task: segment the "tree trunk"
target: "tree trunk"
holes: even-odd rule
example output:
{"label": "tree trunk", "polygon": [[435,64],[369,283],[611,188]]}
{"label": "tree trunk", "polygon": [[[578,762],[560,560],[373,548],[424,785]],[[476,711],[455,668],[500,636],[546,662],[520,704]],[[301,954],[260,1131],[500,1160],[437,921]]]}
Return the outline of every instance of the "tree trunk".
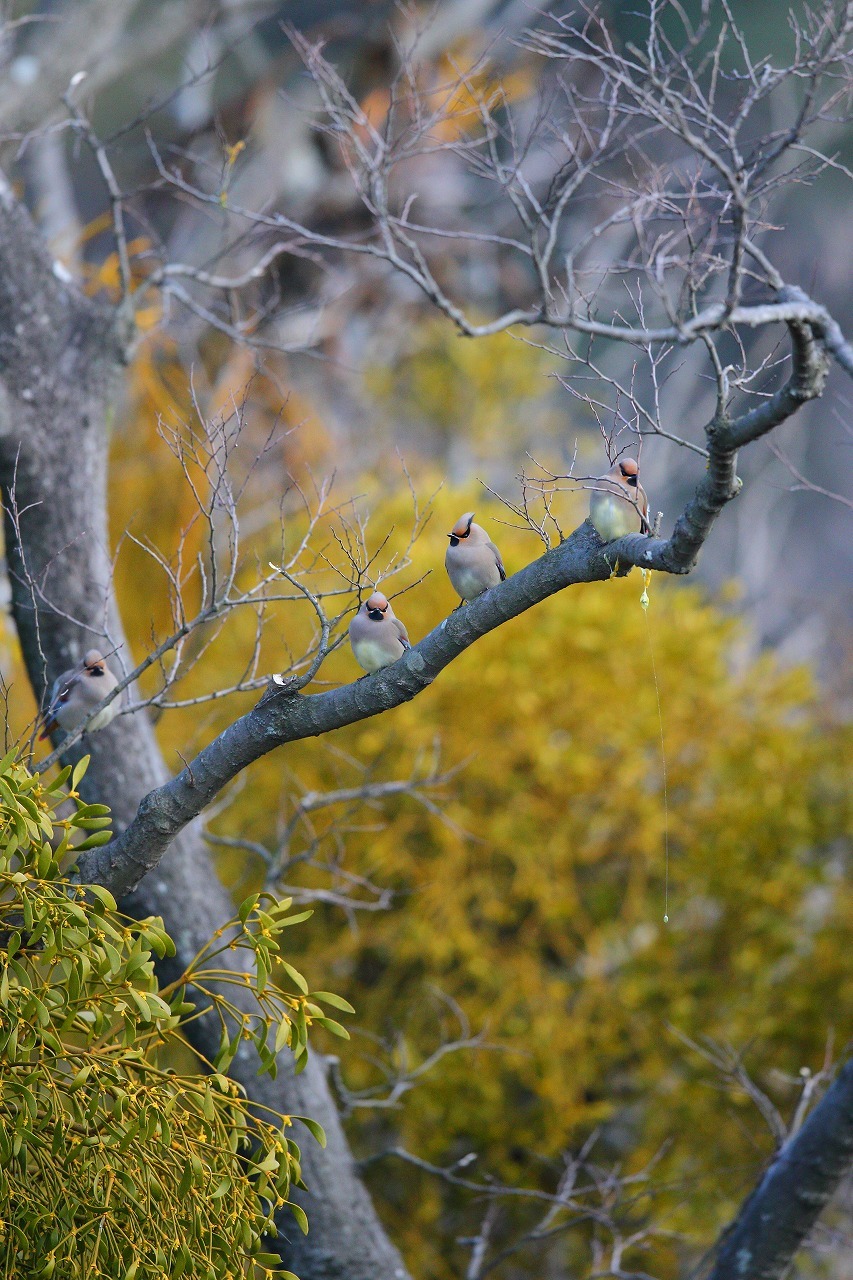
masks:
{"label": "tree trunk", "polygon": [[[92,643],[101,643],[106,623],[115,646],[125,644],[112,593],[107,527],[108,422],[124,368],[121,326],[115,312],[82,297],[55,267],[29,217],[0,178],[0,467],[13,612],[30,678],[38,699],[56,674],[74,664]],[[310,1234],[303,1239],[292,1217],[282,1218],[283,1260],[305,1280],[402,1280],[407,1275],[399,1255],[385,1234],[355,1169],[320,1060],[312,1053],[305,1073],[296,1078],[284,1060],[277,1081],[258,1076],[251,1055],[237,1058],[231,1071],[253,1098],[279,1110],[314,1117],[326,1131],[329,1145],[322,1151],[306,1131],[302,1135],[303,1175],[310,1191],[298,1195],[310,1219]],[[211,865],[198,822],[185,828],[157,869],[123,906],[136,915],[160,914],[175,942],[182,969],[234,910]],[[92,759],[84,784],[86,797],[110,805],[117,833],[132,821],[143,796],[169,777],[147,717],[123,716],[84,743]],[[201,1052],[212,1053],[203,1018],[189,1027]],[[31,584],[35,582],[50,602],[46,604]]]}

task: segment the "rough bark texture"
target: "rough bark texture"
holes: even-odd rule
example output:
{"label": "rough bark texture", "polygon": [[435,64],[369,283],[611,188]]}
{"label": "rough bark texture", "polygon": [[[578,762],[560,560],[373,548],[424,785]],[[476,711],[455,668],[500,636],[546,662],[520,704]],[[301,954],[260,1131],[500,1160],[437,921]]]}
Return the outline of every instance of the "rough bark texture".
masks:
{"label": "rough bark texture", "polygon": [[[114,314],[78,295],[57,275],[27,214],[0,185],[0,486],[7,511],[14,491],[20,515],[21,545],[7,516],[6,533],[15,619],[36,696],[41,697],[47,682],[78,659],[95,637],[87,626],[101,630],[106,608],[111,608],[111,633],[120,638],[120,625],[111,601],[106,515],[107,422],[122,370],[122,344]],[[284,1260],[306,1280],[402,1280],[407,1275],[399,1255],[385,1234],[355,1170],[320,1059],[311,1054],[307,1070],[295,1079],[284,1060],[277,1081],[257,1076],[252,1057],[238,1058],[232,1072],[257,1100],[284,1111],[312,1116],[325,1128],[329,1143],[323,1152],[305,1130],[301,1136],[304,1178],[311,1191],[300,1197],[312,1223],[308,1237],[302,1237],[292,1218],[282,1219]],[[211,865],[197,823],[185,826],[154,874],[125,905],[137,915],[160,914],[176,943],[182,968],[234,910]],[[143,796],[167,782],[168,775],[146,716],[122,717],[85,743],[93,759],[84,783],[89,797],[111,805],[118,833],[133,820]],[[43,585],[55,609],[36,608],[23,571],[25,564],[30,576]],[[203,1021],[194,1024],[201,1052],[210,1052]]]}
{"label": "rough bark texture", "polygon": [[849,1059],[818,1106],[812,1112],[798,1133],[784,1144],[718,1246],[716,1262],[708,1280],[774,1280],[783,1275],[853,1161],[853,1059]]}

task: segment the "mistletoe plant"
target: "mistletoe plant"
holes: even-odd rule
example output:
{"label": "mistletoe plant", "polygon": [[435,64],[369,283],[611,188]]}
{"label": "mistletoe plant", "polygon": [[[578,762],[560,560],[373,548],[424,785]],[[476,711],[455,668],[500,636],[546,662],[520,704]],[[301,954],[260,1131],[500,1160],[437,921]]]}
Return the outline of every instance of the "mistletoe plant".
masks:
{"label": "mistletoe plant", "polygon": [[[101,887],[77,884],[64,872],[80,851],[109,840],[108,808],[82,802],[76,790],[89,759],[62,770],[50,784],[28,771],[12,752],[0,761],[0,1273],[5,1275],[119,1280],[225,1280],[243,1276],[288,1277],[276,1255],[262,1251],[276,1211],[289,1204],[302,1230],[308,1231],[303,1209],[289,1201],[290,1187],[300,1184],[300,1149],[287,1132],[293,1118],[301,1118],[318,1141],[325,1142],[321,1127],[309,1119],[262,1111],[224,1071],[242,1041],[253,1041],[262,1070],[275,1071],[275,1053],[289,1045],[300,1067],[306,1060],[308,1027],[316,1022],[345,1037],[347,1031],[323,1014],[322,1003],[351,1011],[350,1005],[328,992],[310,994],[303,976],[280,957],[280,934],[311,912],[290,913],[291,902],[255,894],[174,983],[159,988],[153,958],[174,955],[174,947],[158,917],[135,922],[119,914],[112,896]],[[188,1058],[182,1030],[189,1018],[218,1017],[222,1031],[218,1060],[189,1075],[175,1069]],[[246,947],[255,952],[254,980],[228,966],[229,952]]]}

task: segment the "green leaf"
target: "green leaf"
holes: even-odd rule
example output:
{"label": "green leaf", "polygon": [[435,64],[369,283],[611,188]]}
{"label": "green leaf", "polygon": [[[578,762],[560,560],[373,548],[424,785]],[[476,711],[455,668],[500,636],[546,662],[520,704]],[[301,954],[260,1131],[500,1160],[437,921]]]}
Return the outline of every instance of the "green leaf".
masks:
{"label": "green leaf", "polygon": [[315,1017],[313,1020],[314,1024],[321,1026],[331,1033],[340,1038],[350,1040],[350,1035],[346,1028],[336,1021],[332,1019],[324,1017]]}
{"label": "green leaf", "polygon": [[74,766],[71,780],[72,790],[76,790],[80,781],[81,781],[87,771],[91,756],[87,754],[80,759]]}
{"label": "green leaf", "polygon": [[274,1045],[275,1052],[279,1053],[289,1041],[291,1036],[291,1023],[289,1017],[284,1017],[281,1021],[276,1034]]}
{"label": "green leaf", "polygon": [[109,890],[102,886],[97,884],[91,884],[86,886],[86,891],[94,897],[111,912],[117,912],[117,904],[115,899]]}
{"label": "green leaf", "polygon": [[80,843],[74,846],[74,852],[80,852],[107,844],[112,837],[112,832],[109,830],[98,831],[93,833]]}
{"label": "green leaf", "polygon": [[193,1178],[193,1169],[192,1164],[188,1161],[185,1166],[178,1186],[177,1193],[179,1199],[183,1199],[188,1192],[192,1184]]}
{"label": "green leaf", "polygon": [[246,921],[254,908],[259,898],[260,894],[256,893],[246,898],[240,906],[238,911],[238,915],[241,923],[245,925]]}
{"label": "green leaf", "polygon": [[292,1119],[301,1121],[305,1125],[322,1148],[326,1148],[326,1135],[321,1125],[316,1121],[308,1117],[293,1114]]}
{"label": "green leaf", "polygon": [[297,1204],[288,1201],[286,1202],[304,1235],[308,1235],[309,1226],[307,1217],[303,1209]]}
{"label": "green leaf", "polygon": [[75,820],[86,819],[109,816],[111,812],[109,806],[101,804],[93,803],[81,805],[77,810],[75,816]]}
{"label": "green leaf", "polygon": [[49,844],[44,844],[39,851],[36,862],[36,869],[39,878],[43,879],[47,878],[53,859],[53,852]]}
{"label": "green leaf", "polygon": [[311,992],[312,999],[317,1000],[348,1013],[355,1014],[355,1009],[347,1000],[336,994],[324,991]]}
{"label": "green leaf", "polygon": [[288,927],[302,922],[310,918],[314,913],[312,908],[281,919],[277,923],[278,928]]}
{"label": "green leaf", "polygon": [[279,963],[296,987],[302,994],[307,995],[309,990],[307,982],[302,974],[285,960],[280,958]]}

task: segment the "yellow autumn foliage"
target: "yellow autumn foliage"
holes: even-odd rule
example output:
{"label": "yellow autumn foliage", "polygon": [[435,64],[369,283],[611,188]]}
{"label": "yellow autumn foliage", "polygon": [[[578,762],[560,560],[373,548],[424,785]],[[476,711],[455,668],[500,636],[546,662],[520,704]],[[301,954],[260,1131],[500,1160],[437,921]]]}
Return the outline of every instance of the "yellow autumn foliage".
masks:
{"label": "yellow autumn foliage", "polygon": [[[338,911],[318,911],[302,958],[354,1003],[364,1031],[381,1036],[397,1028],[414,1063],[434,1049],[442,1027],[433,990],[454,998],[492,1047],[447,1056],[392,1115],[355,1120],[365,1151],[396,1141],[439,1164],[477,1150],[480,1166],[511,1182],[554,1186],[553,1159],[599,1131],[595,1154],[637,1170],[663,1150],[654,1177],[653,1216],[692,1245],[708,1243],[750,1185],[772,1145],[752,1104],[718,1085],[713,1069],[681,1037],[731,1043],[784,1110],[794,1105],[799,1068],[819,1066],[830,1029],[841,1043],[850,1035],[853,985],[848,959],[853,900],[843,873],[850,832],[844,785],[851,740],[823,706],[807,670],[783,670],[769,654],[736,666],[741,624],[689,584],[652,580],[648,618],[640,607],[641,578],[572,588],[479,642],[412,703],[323,740],[297,743],[254,766],[249,784],[216,823],[216,830],[273,845],[301,790],[353,785],[359,760],[374,778],[405,777],[415,756],[439,736],[445,761],[465,764],[446,791],[445,824],[406,798],[348,816],[344,868],[396,891],[391,911],[360,916],[354,929]],[[442,1184],[387,1163],[370,1173],[392,1227],[418,1275],[458,1276],[462,1256],[452,1241],[476,1225]],[[534,538],[498,524],[502,510],[460,490],[441,493],[406,580],[433,573],[394,603],[415,643],[457,603],[442,568],[446,531],[460,511],[476,506],[513,572],[541,550]],[[244,660],[253,624],[248,618],[231,623],[215,651],[189,678],[188,691],[224,684]],[[216,703],[163,718],[160,731],[167,750],[208,740],[234,712]],[[221,866],[240,894],[260,886],[258,861],[228,853]],[[351,1088],[377,1083],[368,1041],[363,1059],[347,1051],[343,1070]],[[375,501],[373,534],[406,527],[406,504]],[[676,1274],[680,1247],[666,1240],[643,1263],[664,1280]],[[360,674],[346,646],[319,673],[325,682],[350,681]],[[296,646],[303,623],[282,619],[265,641],[268,670],[284,637]],[[664,808],[658,713],[649,639],[654,646],[663,720],[670,807]],[[296,865],[289,883],[329,883],[319,872]],[[669,830],[669,924],[664,926],[666,822]],[[339,815],[320,816],[314,827],[320,841]]]}
{"label": "yellow autumn foliage", "polygon": [[[397,889],[395,909],[361,920],[356,931],[329,914],[310,934],[312,958],[332,957],[334,979],[375,1034],[401,1027],[415,1060],[436,1044],[437,1020],[429,989],[437,987],[458,1001],[498,1050],[449,1056],[410,1096],[398,1118],[404,1146],[440,1163],[475,1149],[483,1166],[514,1182],[541,1178],[541,1158],[578,1145],[600,1126],[597,1153],[639,1167],[670,1143],[656,1176],[664,1192],[654,1210],[668,1226],[704,1243],[730,1214],[772,1147],[755,1108],[715,1088],[714,1072],[678,1038],[707,1036],[746,1051],[749,1067],[785,1108],[797,1094],[773,1075],[819,1066],[830,1027],[843,1044],[853,1029],[853,979],[848,961],[853,898],[843,872],[851,819],[845,801],[851,736],[828,721],[806,671],[781,671],[768,655],[736,673],[728,663],[738,625],[686,585],[653,583],[649,619],[660,682],[669,786],[669,926],[664,926],[664,822],[656,697],[637,574],[626,580],[571,589],[478,643],[414,703],[338,736],[336,744],[387,777],[437,733],[450,761],[469,760],[454,784],[446,815],[470,836],[433,820],[413,803],[396,803],[386,828],[349,839],[347,867]],[[394,1230],[402,1234],[420,1275],[459,1274],[446,1237],[424,1231],[441,1191],[388,1165],[377,1172],[378,1186],[396,1185]],[[398,606],[414,638],[436,622],[436,596],[447,609],[453,596],[440,579],[406,595]],[[323,746],[299,748],[297,772],[308,786],[334,785]],[[442,504],[430,555],[439,561],[448,513],[469,505],[461,496]],[[510,570],[531,554],[530,542],[499,532]],[[669,1246],[655,1260],[654,1274],[676,1274]],[[376,1074],[349,1068],[351,1082],[364,1084]],[[419,1195],[427,1200],[424,1217],[411,1213]]]}

